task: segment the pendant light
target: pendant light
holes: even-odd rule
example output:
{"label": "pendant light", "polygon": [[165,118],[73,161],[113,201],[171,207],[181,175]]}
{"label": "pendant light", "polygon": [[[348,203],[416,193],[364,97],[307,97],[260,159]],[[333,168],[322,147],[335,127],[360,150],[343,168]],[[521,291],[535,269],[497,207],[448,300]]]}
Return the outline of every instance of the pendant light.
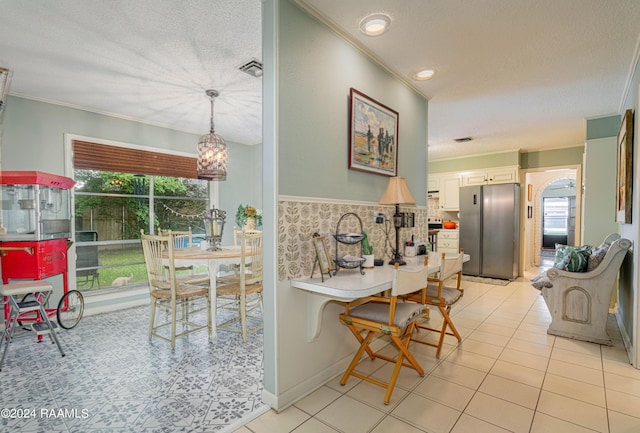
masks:
{"label": "pendant light", "polygon": [[198,144],[197,163],[197,178],[207,180],[226,180],[227,172],[227,146],[223,138],[214,132],[214,122],[213,118],[214,112],[214,100],[220,93],[215,90],[206,90],[206,95],[210,98],[211,106],[210,133],[201,136]]}
{"label": "pendant light", "polygon": [[0,66],[0,111],[3,110],[6,104],[6,99],[9,89],[11,77],[11,71],[7,68]]}

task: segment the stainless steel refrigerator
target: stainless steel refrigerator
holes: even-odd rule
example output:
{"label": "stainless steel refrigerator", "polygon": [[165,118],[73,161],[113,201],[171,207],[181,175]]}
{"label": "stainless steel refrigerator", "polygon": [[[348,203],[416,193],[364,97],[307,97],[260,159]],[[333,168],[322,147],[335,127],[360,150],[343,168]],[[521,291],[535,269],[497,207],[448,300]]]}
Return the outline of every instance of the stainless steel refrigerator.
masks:
{"label": "stainless steel refrigerator", "polygon": [[459,223],[460,247],[470,256],[470,260],[463,265],[463,274],[512,280],[518,277],[518,264],[519,260],[520,190],[519,184],[502,184],[460,187],[460,210]]}

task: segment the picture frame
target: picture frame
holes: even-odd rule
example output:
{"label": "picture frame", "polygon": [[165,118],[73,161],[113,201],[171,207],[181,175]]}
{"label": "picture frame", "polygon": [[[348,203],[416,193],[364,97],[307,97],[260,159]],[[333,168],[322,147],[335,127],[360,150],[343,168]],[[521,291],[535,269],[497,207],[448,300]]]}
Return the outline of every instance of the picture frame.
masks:
{"label": "picture frame", "polygon": [[398,112],[351,87],[350,92],[350,124],[349,147],[349,169],[357,170],[387,176],[396,176],[398,167],[398,134],[399,116]]}
{"label": "picture frame", "polygon": [[324,274],[329,274],[331,277],[331,273],[334,269],[334,265],[327,245],[326,238],[323,236],[318,236],[314,235],[312,239],[313,244],[316,255],[316,262],[315,260],[311,276],[312,277],[315,270],[316,265],[318,263],[321,274],[322,280],[324,283]]}
{"label": "picture frame", "polygon": [[527,218],[529,219],[533,218],[533,207],[531,206],[527,206]]}
{"label": "picture frame", "polygon": [[617,138],[617,171],[616,194],[616,222],[627,224],[632,223],[632,199],[633,177],[633,153],[634,115],[633,110],[629,109],[624,112]]}

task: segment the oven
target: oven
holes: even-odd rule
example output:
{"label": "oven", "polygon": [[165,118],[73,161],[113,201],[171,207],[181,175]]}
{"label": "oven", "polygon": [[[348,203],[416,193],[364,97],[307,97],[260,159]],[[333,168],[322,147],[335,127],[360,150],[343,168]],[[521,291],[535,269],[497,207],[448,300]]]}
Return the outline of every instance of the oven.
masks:
{"label": "oven", "polygon": [[430,246],[430,251],[436,251],[437,243],[437,235],[439,230],[443,229],[443,225],[442,218],[434,217],[427,217],[428,229],[428,239]]}
{"label": "oven", "polygon": [[439,230],[443,228],[443,223],[442,218],[432,217],[428,217],[427,219],[428,225],[428,229],[431,230]]}

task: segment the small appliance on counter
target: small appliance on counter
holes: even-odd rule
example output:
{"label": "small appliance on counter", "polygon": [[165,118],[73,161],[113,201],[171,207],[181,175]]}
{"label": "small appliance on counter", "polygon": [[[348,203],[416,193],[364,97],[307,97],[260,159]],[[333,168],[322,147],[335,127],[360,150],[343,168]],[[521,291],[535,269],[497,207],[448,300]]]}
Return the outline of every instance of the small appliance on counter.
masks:
{"label": "small appliance on counter", "polygon": [[430,230],[438,230],[443,228],[443,223],[442,218],[434,217],[429,217],[427,218],[428,228]]}
{"label": "small appliance on counter", "polygon": [[442,218],[436,217],[427,217],[428,229],[428,239],[430,246],[430,251],[436,251],[437,241],[437,235],[438,231],[443,229],[443,225]]}

